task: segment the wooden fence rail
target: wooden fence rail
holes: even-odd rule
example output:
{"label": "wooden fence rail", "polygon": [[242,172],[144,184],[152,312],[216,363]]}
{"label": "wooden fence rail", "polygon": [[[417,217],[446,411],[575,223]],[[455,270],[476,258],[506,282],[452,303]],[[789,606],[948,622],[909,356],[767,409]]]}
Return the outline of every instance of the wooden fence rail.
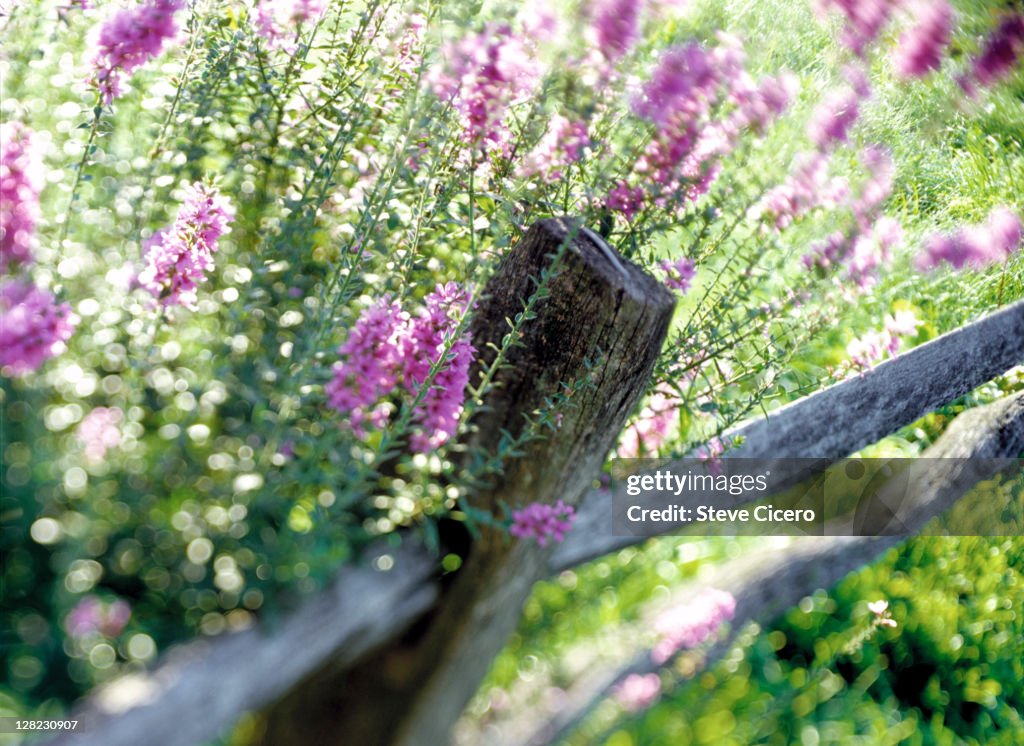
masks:
{"label": "wooden fence rail", "polygon": [[[850,573],[875,560],[907,537],[920,532],[930,520],[946,511],[978,483],[994,476],[1002,459],[1014,459],[1024,453],[1024,391],[959,415],[935,444],[921,456],[934,460],[935,468],[901,506],[900,519],[907,532],[899,535],[861,536],[801,537],[778,549],[751,552],[718,566],[710,575],[676,590],[671,601],[659,603],[658,608],[684,603],[705,588],[727,589],[737,599],[729,638],[713,648],[703,661],[706,668],[731,647],[731,643],[748,622],[766,623],[818,589],[832,587]],[[530,716],[511,718],[466,741],[494,744],[543,746],[572,731],[627,675],[650,673],[671,662],[654,663],[647,648],[627,658],[591,667],[568,690],[558,713],[546,721]]]}
{"label": "wooden fence rail", "polygon": [[[151,672],[127,677],[97,691],[76,711],[83,731],[58,737],[52,744],[119,746],[147,742],[186,746],[203,743],[226,731],[242,713],[269,709],[266,743],[346,743],[358,732],[366,742],[441,742],[518,619],[519,608],[535,579],[641,540],[612,536],[608,492],[591,491],[583,500],[573,532],[554,553],[487,535],[475,543],[454,586],[442,587],[436,573],[436,559],[414,544],[377,550],[388,554],[342,570],[333,588],[301,606],[271,633],[257,629],[189,643],[169,652]],[[474,339],[500,343],[506,319],[518,313],[550,258],[568,243],[564,267],[553,276],[550,298],[527,327],[473,436],[480,447],[493,447],[501,427],[517,433],[525,415],[556,393],[559,381],[572,381],[598,364],[596,387],[582,391],[577,407],[568,411],[559,433],[513,464],[498,486],[477,498],[482,506],[561,497],[571,503],[581,498],[644,386],[671,315],[671,297],[633,265],[613,253],[597,236],[566,221],[541,221],[509,255],[486,294],[490,297],[474,324]],[[735,431],[747,439],[737,455],[843,457],[1024,361],[1024,301],[883,363],[863,377],[846,380]]]}

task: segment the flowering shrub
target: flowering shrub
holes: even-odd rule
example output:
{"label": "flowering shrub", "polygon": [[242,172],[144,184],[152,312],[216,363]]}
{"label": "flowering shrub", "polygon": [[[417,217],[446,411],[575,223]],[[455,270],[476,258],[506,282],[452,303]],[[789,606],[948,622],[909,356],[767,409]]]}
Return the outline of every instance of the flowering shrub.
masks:
{"label": "flowering shrub", "polygon": [[[823,66],[842,84],[818,96],[796,72],[754,64],[758,42],[682,21],[672,3],[607,0],[555,7],[532,3],[517,15],[489,7],[478,14],[428,3],[331,4],[306,0],[152,0],[70,5],[55,1],[21,4],[3,20],[4,72],[0,246],[0,366],[3,377],[3,626],[18,635],[5,653],[14,691],[31,707],[53,696],[66,702],[96,683],[146,662],[176,639],[242,628],[322,583],[369,542],[402,526],[433,538],[440,517],[502,522],[473,512],[473,457],[499,466],[516,453],[463,454],[463,435],[495,386],[468,331],[475,304],[499,260],[537,218],[571,213],[678,293],[680,306],[648,392],[619,447],[623,455],[686,453],[698,447],[709,461],[723,454],[722,432],[776,399],[822,383],[826,374],[790,364],[835,324],[841,305],[867,298],[899,255],[901,231],[891,209],[907,200],[894,156],[865,124],[876,99],[868,64],[896,3],[821,3],[839,11],[847,50]],[[1021,49],[1020,16],[1007,12],[965,67],[944,55],[957,38],[953,17],[942,4],[918,19],[895,63],[910,87],[948,67],[977,100],[1008,76]],[[924,245],[929,268],[943,261],[968,270],[1015,254],[1020,222],[1002,210],[986,223],[987,245],[972,231]],[[511,505],[507,529],[513,540],[560,541],[572,525],[571,505]],[[537,418],[535,437],[557,437],[557,410]],[[910,327],[895,316],[884,351]]]}

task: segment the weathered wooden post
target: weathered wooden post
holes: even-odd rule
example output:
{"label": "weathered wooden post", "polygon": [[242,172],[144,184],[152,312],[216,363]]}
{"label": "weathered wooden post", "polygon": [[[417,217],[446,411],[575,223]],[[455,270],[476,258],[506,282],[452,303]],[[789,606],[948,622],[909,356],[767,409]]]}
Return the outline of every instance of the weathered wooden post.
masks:
{"label": "weathered wooden post", "polygon": [[[521,457],[507,464],[494,485],[473,495],[473,507],[498,513],[502,503],[518,507],[534,501],[578,503],[590,485],[647,383],[668,330],[675,298],[662,285],[610,249],[600,237],[568,219],[538,221],[505,258],[488,285],[472,324],[474,346],[478,349],[477,375],[489,366],[509,329],[507,321],[521,312],[546,270],[552,270],[532,320],[521,326],[519,343],[507,351],[507,364],[494,375],[495,385],[472,423],[474,429],[467,446],[493,453],[505,432],[516,438],[527,425],[527,419],[569,384],[572,392],[552,435],[526,444]],[[450,729],[517,623],[522,605],[534,582],[546,575],[549,551],[530,541],[512,541],[500,531],[484,528],[473,542],[462,566],[431,611],[401,640],[345,672],[326,666],[266,712],[264,744],[442,744],[448,742]],[[588,377],[587,386],[571,387]]]}

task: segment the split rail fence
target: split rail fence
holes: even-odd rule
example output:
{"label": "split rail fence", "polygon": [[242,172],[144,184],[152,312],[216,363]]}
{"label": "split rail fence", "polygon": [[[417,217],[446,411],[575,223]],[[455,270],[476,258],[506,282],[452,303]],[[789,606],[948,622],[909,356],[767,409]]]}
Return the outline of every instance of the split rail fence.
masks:
{"label": "split rail fence", "polygon": [[[669,327],[675,300],[659,283],[609,248],[597,235],[565,218],[539,221],[505,257],[489,284],[472,323],[473,339],[484,366],[545,274],[545,294],[496,377],[496,384],[474,421],[468,447],[494,452],[503,433],[520,435],[528,416],[560,392],[560,384],[589,375],[592,385],[576,390],[556,435],[526,444],[522,457],[508,464],[497,485],[473,495],[474,505],[485,510],[504,504],[561,500],[579,507],[574,529],[560,546],[545,549],[486,530],[473,541],[457,574],[441,577],[437,558],[411,538],[381,544],[356,566],[342,568],[331,588],[306,601],[271,629],[256,628],[186,643],[168,652],[151,671],[127,676],[94,692],[77,711],[80,731],[55,738],[51,744],[115,746],[145,743],[192,746],[223,736],[244,713],[259,713],[265,744],[439,744],[448,742],[457,719],[518,622],[521,608],[535,581],[643,540],[612,535],[610,493],[590,487],[611,447],[644,390]],[[729,456],[837,460],[875,442],[1024,362],[1024,305],[1021,301],[734,430],[744,440]],[[707,582],[730,590],[737,599],[733,632],[751,621],[766,622],[817,589],[828,588],[901,541],[901,536],[863,537],[804,537],[775,552],[725,562]],[[1016,457],[1024,453],[1024,393],[960,414],[926,457]],[[547,743],[574,726],[621,677],[650,665],[648,655],[589,671],[570,691],[565,708],[550,720],[511,721],[490,735],[492,743]],[[916,502],[907,525],[915,532],[954,503],[967,489],[990,473],[937,473]],[[726,651],[728,642],[716,646],[712,656]]]}

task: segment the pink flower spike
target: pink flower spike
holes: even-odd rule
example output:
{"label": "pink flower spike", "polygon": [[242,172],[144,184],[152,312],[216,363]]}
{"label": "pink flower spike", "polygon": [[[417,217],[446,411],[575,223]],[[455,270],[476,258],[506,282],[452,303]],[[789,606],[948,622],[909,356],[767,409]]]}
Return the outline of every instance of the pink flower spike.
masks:
{"label": "pink flower spike", "polygon": [[234,216],[234,209],[230,202],[214,188],[197,182],[188,188],[185,198],[173,224],[155,233],[144,244],[145,265],[138,275],[138,284],[147,290],[164,306],[181,305],[191,308],[195,306],[197,286],[207,278],[205,274],[214,268],[213,254],[217,251],[219,238],[225,233]]}
{"label": "pink flower spike", "polygon": [[696,266],[692,259],[682,258],[673,262],[666,260],[659,265],[666,275],[664,282],[666,286],[683,294],[688,291],[696,274]]}
{"label": "pink flower spike", "polygon": [[548,184],[563,178],[568,167],[582,158],[584,149],[591,144],[586,123],[582,121],[573,122],[555,113],[550,121],[546,133],[534,149],[524,159],[518,170],[519,175],[526,177],[539,176]]}
{"label": "pink flower spike", "polygon": [[33,131],[18,122],[0,123],[0,272],[6,272],[14,265],[22,265],[32,262],[36,225],[40,215],[39,196],[45,183],[45,176],[41,154]]}
{"label": "pink flower spike", "polygon": [[922,325],[922,321],[918,320],[913,311],[905,310],[899,310],[893,315],[886,315],[885,320],[885,329],[895,336],[912,336],[917,334],[917,328]]}
{"label": "pink flower spike", "polygon": [[184,6],[184,0],[147,0],[133,7],[119,10],[101,25],[93,46],[96,50],[92,60],[93,70],[89,81],[102,93],[104,103],[108,105],[122,93],[122,80],[132,75],[135,70],[162,52],[165,44],[177,36],[178,28],[174,14]]}
{"label": "pink flower spike", "polygon": [[397,303],[385,297],[363,312],[353,327],[346,342],[339,349],[340,361],[334,365],[333,378],[325,387],[328,406],[349,418],[352,429],[358,437],[366,437],[364,423],[368,422],[376,428],[384,427],[388,414],[388,408],[382,400],[396,388],[401,373],[402,357],[399,340],[409,319]]}
{"label": "pink flower spike", "polygon": [[102,462],[108,450],[118,447],[121,443],[122,438],[120,424],[124,418],[123,410],[116,407],[97,407],[84,417],[76,431],[76,435],[84,447],[83,451],[87,460],[93,463]]}
{"label": "pink flower spike", "polygon": [[624,181],[620,181],[608,194],[605,201],[606,206],[611,210],[622,213],[627,221],[631,221],[636,214],[643,208],[644,193],[642,187],[631,187]]}
{"label": "pink flower spike", "polygon": [[713,588],[708,588],[701,591],[696,597],[685,603],[670,608],[660,614],[653,622],[654,631],[659,635],[660,639],[651,652],[651,660],[659,666],[670,660],[679,650],[696,648],[717,633],[721,626],[732,618],[735,612],[736,601],[731,593]]}
{"label": "pink flower spike", "polygon": [[859,117],[859,104],[860,98],[853,89],[842,89],[830,92],[814,110],[808,125],[808,135],[821,151],[826,151],[838,144],[849,142],[849,133]]}
{"label": "pink flower spike", "polygon": [[927,237],[924,242],[924,250],[915,260],[916,267],[923,271],[932,270],[944,261],[956,269],[967,267],[978,269],[1004,261],[1020,248],[1022,235],[1021,219],[1007,207],[994,208],[984,223],[962,228],[952,234],[937,234]]}
{"label": "pink flower spike", "polygon": [[562,542],[571,528],[575,517],[575,510],[560,500],[554,505],[536,502],[512,513],[512,524],[509,529],[509,534],[519,539],[536,538],[540,547],[546,547],[549,541]]}
{"label": "pink flower spike", "polygon": [[268,43],[270,47],[293,51],[294,47],[293,41],[302,25],[314,22],[322,15],[326,7],[326,0],[258,0],[256,7],[256,30]]}
{"label": "pink flower spike", "polygon": [[631,712],[637,712],[647,709],[655,702],[661,691],[661,679],[656,673],[652,673],[643,675],[634,673],[629,675],[613,689],[613,696],[624,709]]}
{"label": "pink flower spike", "polygon": [[589,0],[588,11],[592,21],[591,37],[593,43],[599,52],[610,62],[614,63],[627,54],[639,38],[639,14],[644,1],[640,0]]}
{"label": "pink flower spike", "polygon": [[125,601],[119,598],[107,604],[94,595],[89,595],[82,598],[68,614],[64,623],[65,630],[70,637],[80,640],[99,634],[109,639],[116,638],[124,629],[131,617],[131,606]]}
{"label": "pink flower spike", "polygon": [[941,66],[942,58],[950,39],[953,22],[953,9],[946,0],[918,0],[911,5],[910,10],[915,19],[915,25],[901,36],[894,54],[894,65],[900,76],[906,79],[923,77]]}
{"label": "pink flower spike", "polygon": [[35,370],[47,359],[63,351],[65,342],[71,337],[76,322],[71,313],[71,308],[67,303],[59,304],[51,293],[23,280],[11,279],[0,286],[0,371],[7,376],[21,375]]}
{"label": "pink flower spike", "polygon": [[1020,56],[1024,53],[1024,14],[1015,13],[1006,17],[987,39],[980,55],[973,60],[971,69],[961,80],[961,85],[970,96],[974,94],[975,84],[985,87],[992,86],[1012,73]]}
{"label": "pink flower spike", "polygon": [[508,25],[487,27],[478,34],[470,34],[442,49],[443,61],[429,73],[428,80],[435,94],[443,101],[451,103],[462,131],[462,140],[474,149],[505,156],[510,155],[512,146],[511,107],[529,99],[539,83],[541,68],[524,42],[514,34]]}

